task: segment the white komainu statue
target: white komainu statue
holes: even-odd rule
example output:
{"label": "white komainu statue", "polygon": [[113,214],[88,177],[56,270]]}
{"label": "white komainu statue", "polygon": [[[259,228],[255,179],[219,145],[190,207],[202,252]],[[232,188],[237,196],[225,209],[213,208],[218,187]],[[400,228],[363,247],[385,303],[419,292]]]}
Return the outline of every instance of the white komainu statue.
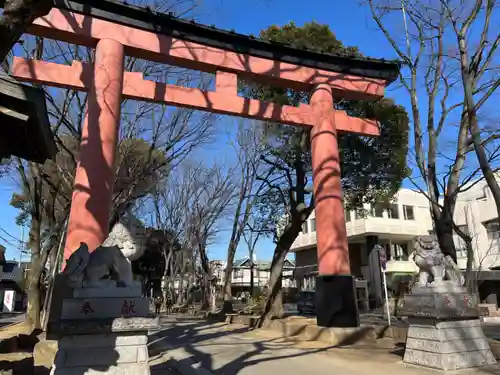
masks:
{"label": "white komainu statue", "polygon": [[112,229],[108,237],[103,243],[90,254],[88,247],[85,243],[81,243],[80,247],[70,256],[63,274],[67,275],[73,287],[81,287],[103,279],[107,277],[116,282],[118,286],[128,286],[132,284],[133,278],[131,266],[130,262],[141,257],[145,250],[147,239],[146,230],[140,221],[134,218],[129,218],[120,221]]}
{"label": "white komainu statue", "polygon": [[[442,285],[445,279],[459,286],[463,286],[466,280],[457,265],[451,257],[443,254],[435,237],[428,235],[416,237],[415,245],[414,260],[419,269],[418,285],[422,287],[430,285]],[[429,276],[432,276],[433,282],[429,284]]]}

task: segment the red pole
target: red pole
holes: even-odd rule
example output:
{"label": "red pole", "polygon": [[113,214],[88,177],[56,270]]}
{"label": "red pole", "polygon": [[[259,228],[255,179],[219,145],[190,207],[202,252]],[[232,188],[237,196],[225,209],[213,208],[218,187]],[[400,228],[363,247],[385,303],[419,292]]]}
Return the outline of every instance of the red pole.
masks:
{"label": "red pole", "polygon": [[344,213],[343,199],[341,187],[339,152],[333,104],[332,90],[329,85],[318,85],[311,98],[311,106],[318,119],[311,133],[313,180],[317,237],[318,266],[320,275],[350,274],[349,255]]}
{"label": "red pole", "polygon": [[316,282],[316,313],[318,326],[329,327],[359,327],[359,317],[355,292],[355,285],[354,278],[350,274],[349,253],[344,214],[343,196],[341,186],[340,162],[332,90],[329,85],[319,85],[312,94],[311,104],[315,118],[315,124],[311,132],[313,180],[317,237],[318,275]]}
{"label": "red pole", "polygon": [[114,167],[117,141],[119,132],[120,112],[124,70],[124,46],[113,39],[102,39],[97,44],[95,57],[94,74],[91,87],[88,96],[87,112],[85,117],[80,148],[80,156],[75,175],[75,182],[68,225],[68,230],[64,253],[65,261],[79,246],[81,241],[88,244],[91,252],[104,241],[108,234],[108,224],[112,203],[112,196],[115,177],[115,171]]}

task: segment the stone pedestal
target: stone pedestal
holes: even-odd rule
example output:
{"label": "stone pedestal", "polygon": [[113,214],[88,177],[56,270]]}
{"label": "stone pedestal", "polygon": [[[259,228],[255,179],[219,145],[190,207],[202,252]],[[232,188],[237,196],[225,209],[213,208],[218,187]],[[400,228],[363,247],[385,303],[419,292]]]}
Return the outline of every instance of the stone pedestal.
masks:
{"label": "stone pedestal", "polygon": [[138,283],[130,287],[120,288],[103,283],[85,288],[73,290],[73,298],[63,299],[61,319],[49,325],[47,333],[58,338],[58,349],[51,375],[81,374],[82,375],[113,374],[127,375],[125,374],[149,375],[147,339],[148,330],[159,328],[158,318],[148,318],[149,311],[147,298],[141,298],[141,288]]}
{"label": "stone pedestal", "polygon": [[398,313],[408,316],[409,327],[403,363],[447,371],[451,371],[489,365],[496,363],[480,323],[477,306],[477,296],[469,295],[464,288],[450,285],[435,287],[426,287],[414,288],[411,294],[404,297],[404,305]]}

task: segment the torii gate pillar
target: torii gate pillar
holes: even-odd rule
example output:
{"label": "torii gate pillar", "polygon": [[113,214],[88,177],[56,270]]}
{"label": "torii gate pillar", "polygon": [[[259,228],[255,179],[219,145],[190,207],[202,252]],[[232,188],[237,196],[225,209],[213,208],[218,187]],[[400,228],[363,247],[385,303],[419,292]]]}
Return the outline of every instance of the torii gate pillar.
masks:
{"label": "torii gate pillar", "polygon": [[76,170],[74,187],[68,225],[67,237],[64,252],[64,259],[67,260],[74,251],[79,247],[81,242],[85,242],[91,251],[101,245],[108,235],[108,228],[113,196],[113,188],[115,180],[115,159],[119,129],[124,70],[124,46],[113,39],[103,39],[97,42],[94,69],[88,97],[88,104],[83,127],[79,161]]}
{"label": "torii gate pillar", "polygon": [[318,272],[316,283],[316,303],[317,325],[327,327],[359,327],[359,318],[356,299],[355,281],[350,271],[348,244],[344,214],[343,196],[341,186],[341,177],[340,162],[334,106],[331,85],[319,85],[311,95],[311,106],[316,119],[316,123],[311,131],[312,153],[313,184],[315,207],[317,242]]}

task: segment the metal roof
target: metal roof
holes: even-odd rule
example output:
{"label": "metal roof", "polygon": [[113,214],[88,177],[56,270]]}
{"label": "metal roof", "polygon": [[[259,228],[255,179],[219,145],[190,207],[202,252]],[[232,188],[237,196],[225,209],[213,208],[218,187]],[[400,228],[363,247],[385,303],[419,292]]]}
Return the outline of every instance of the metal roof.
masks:
{"label": "metal roof", "polygon": [[401,63],[396,60],[388,60],[354,56],[321,53],[310,50],[298,49],[286,44],[267,41],[232,31],[228,31],[177,18],[172,14],[159,13],[147,8],[130,5],[125,2],[119,2],[111,0],[54,0],[55,7],[133,27],[171,36],[180,39],[235,52],[295,64],[342,73],[385,80],[389,83],[395,80],[398,76]]}

